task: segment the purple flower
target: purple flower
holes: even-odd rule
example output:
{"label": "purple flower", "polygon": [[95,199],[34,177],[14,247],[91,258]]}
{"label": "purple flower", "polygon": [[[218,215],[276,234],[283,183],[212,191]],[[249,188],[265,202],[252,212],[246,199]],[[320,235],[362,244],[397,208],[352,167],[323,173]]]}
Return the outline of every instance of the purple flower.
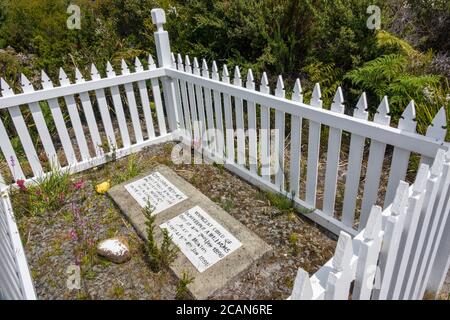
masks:
{"label": "purple flower", "polygon": [[27,191],[27,189],[25,185],[25,180],[21,179],[18,179],[16,182],[19,188],[23,191]]}
{"label": "purple flower", "polygon": [[83,188],[84,186],[84,182],[85,181],[81,180],[79,181],[74,184],[74,188],[77,190],[79,190]]}

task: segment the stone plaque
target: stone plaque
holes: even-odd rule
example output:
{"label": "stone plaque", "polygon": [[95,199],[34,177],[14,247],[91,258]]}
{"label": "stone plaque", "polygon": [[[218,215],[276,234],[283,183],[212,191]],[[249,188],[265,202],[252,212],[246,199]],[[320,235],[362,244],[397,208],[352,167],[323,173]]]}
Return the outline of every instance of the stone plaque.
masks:
{"label": "stone plaque", "polygon": [[201,273],[243,245],[242,243],[231,234],[202,209],[198,205],[175,217],[160,225],[160,228],[167,229],[169,234],[172,238],[172,241],[179,247],[181,251],[197,269]]}
{"label": "stone plaque", "polygon": [[159,172],[154,172],[149,175],[131,183],[124,185],[125,188],[138,203],[142,207],[146,207],[149,201],[153,209],[153,214],[157,214],[186,199],[188,197],[183,193],[170,182]]}

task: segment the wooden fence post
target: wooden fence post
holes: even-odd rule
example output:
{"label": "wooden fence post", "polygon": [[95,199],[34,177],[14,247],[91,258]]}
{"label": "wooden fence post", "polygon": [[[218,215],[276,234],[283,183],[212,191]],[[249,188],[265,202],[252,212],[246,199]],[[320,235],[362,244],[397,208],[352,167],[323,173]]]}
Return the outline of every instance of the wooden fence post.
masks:
{"label": "wooden fence post", "polygon": [[[157,30],[154,34],[159,67],[169,68],[173,68],[169,38],[168,32],[163,29],[163,25],[166,21],[164,9],[156,8],[151,10],[152,21],[157,26]],[[173,79],[167,77],[163,77],[162,80],[163,92],[165,100],[166,113],[168,118],[169,127],[171,131],[178,130],[180,126],[177,103],[175,92],[175,84]]]}

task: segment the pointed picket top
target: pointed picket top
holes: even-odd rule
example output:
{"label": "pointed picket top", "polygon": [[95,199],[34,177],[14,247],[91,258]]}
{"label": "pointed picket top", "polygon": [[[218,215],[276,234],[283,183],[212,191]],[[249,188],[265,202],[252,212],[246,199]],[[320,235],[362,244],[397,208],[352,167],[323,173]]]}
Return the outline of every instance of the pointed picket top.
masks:
{"label": "pointed picket top", "polygon": [[61,67],[59,70],[59,79],[61,86],[70,85],[70,81],[64,70]]}
{"label": "pointed picket top", "polygon": [[363,235],[365,241],[369,241],[373,240],[378,237],[382,227],[382,208],[379,206],[374,205],[371,210]]}
{"label": "pointed picket top", "polygon": [[117,76],[116,75],[116,74],[110,62],[108,60],[106,69],[107,73],[107,77],[109,78]]}
{"label": "pointed picket top", "polygon": [[414,183],[412,185],[413,193],[421,193],[424,191],[428,177],[429,166],[426,164],[422,163],[419,167],[419,169],[416,175]]}
{"label": "pointed picket top", "polygon": [[177,69],[181,71],[185,71],[184,70],[183,60],[181,54],[178,53],[177,56]]}
{"label": "pointed picket top", "polygon": [[122,75],[126,75],[130,74],[130,71],[128,66],[124,59],[122,59],[121,62]]}
{"label": "pointed picket top", "polygon": [[446,135],[447,129],[443,128],[447,125],[446,118],[445,108],[443,106],[438,112],[434,118],[430,126],[429,125],[426,132],[426,136],[429,137],[433,138],[440,141],[443,141]]}
{"label": "pointed picket top", "polygon": [[224,82],[229,83],[230,79],[229,81],[229,74],[227,66],[225,64],[223,65],[222,80]]}
{"label": "pointed picket top", "polygon": [[194,75],[200,75],[200,70],[198,61],[196,57],[194,57],[193,64],[193,71]]}
{"label": "pointed picket top", "polygon": [[295,82],[292,96],[292,100],[294,101],[301,102],[302,104],[303,100],[302,89],[301,85],[300,80],[298,77]]}
{"label": "pointed picket top", "polygon": [[291,296],[291,300],[307,300],[311,299],[313,295],[313,291],[309,276],[307,272],[301,268],[299,268],[293,285],[293,288]]}
{"label": "pointed picket top", "polygon": [[139,58],[137,57],[135,57],[135,70],[136,72],[140,72],[144,71],[143,65],[142,64]]}
{"label": "pointed picket top", "polygon": [[85,82],[85,80],[83,76],[78,68],[76,68],[75,71],[75,75],[76,83],[80,83]]}
{"label": "pointed picket top", "polygon": [[173,52],[171,52],[171,56],[172,68],[176,69],[177,67],[175,56]]}
{"label": "pointed picket top", "polygon": [[406,207],[407,201],[409,194],[409,184],[404,181],[401,180],[397,188],[393,202],[391,208],[391,215],[393,216],[397,216],[401,214],[402,210]]}
{"label": "pointed picket top", "polygon": [[331,111],[339,113],[343,113],[344,111],[344,104],[343,106],[344,99],[342,90],[340,86],[337,89],[330,108]]}
{"label": "pointed picket top", "polygon": [[211,77],[214,81],[215,80],[219,81],[219,77],[218,68],[215,60],[214,62],[213,60],[212,65],[212,70]]}
{"label": "pointed picket top", "polygon": [[321,92],[320,86],[319,83],[316,83],[313,90],[311,99],[310,104],[315,107],[322,107]]}
{"label": "pointed picket top", "polygon": [[149,54],[148,59],[148,68],[149,70],[153,70],[156,69],[156,65],[152,56],[152,55]]}
{"label": "pointed picket top", "polygon": [[430,171],[432,177],[436,177],[440,174],[442,173],[445,157],[445,150],[440,148],[437,152],[432,165]]}
{"label": "pointed picket top", "polygon": [[192,73],[192,70],[190,60],[188,55],[186,55],[185,58],[185,68],[186,72],[191,73]]}
{"label": "pointed picket top", "polygon": [[270,92],[269,84],[268,79],[266,72],[263,72],[260,84],[260,92],[263,93],[269,94]]}
{"label": "pointed picket top", "polygon": [[203,77],[208,78],[209,78],[209,72],[208,65],[205,59],[202,59],[202,71],[201,73]]}
{"label": "pointed picket top", "polygon": [[384,96],[374,116],[374,122],[380,124],[389,125],[390,123],[391,118],[389,114],[390,110],[389,109],[389,105],[387,96]]}
{"label": "pointed picket top", "polygon": [[242,86],[242,83],[240,70],[238,66],[236,66],[234,71],[234,75],[233,84],[237,86]]}
{"label": "pointed picket top", "polygon": [[367,100],[365,92],[363,92],[358,101],[355,110],[354,108],[354,113],[353,115],[355,118],[367,120],[368,118],[368,111],[366,111],[368,108]]}
{"label": "pointed picket top", "polygon": [[398,124],[398,129],[403,130],[410,132],[415,132],[416,130],[417,123],[415,120],[416,114],[414,101],[411,101],[403,112]]}
{"label": "pointed picket top", "polygon": [[2,78],[0,78],[0,83],[2,95],[4,97],[10,96],[14,95],[14,93],[9,84]]}
{"label": "pointed picket top", "polygon": [[53,84],[49,77],[45,72],[43,69],[41,72],[41,81],[43,89],[46,89],[53,88]]}
{"label": "pointed picket top", "polygon": [[22,73],[21,74],[21,86],[24,93],[31,92],[35,91],[31,83],[27,77]]}
{"label": "pointed picket top", "polygon": [[284,83],[281,75],[279,75],[277,79],[277,82],[274,94],[275,94],[275,96],[283,98],[285,97],[285,94]]}
{"label": "pointed picket top", "polygon": [[348,233],[341,231],[338,240],[334,255],[332,259],[332,264],[333,268],[337,271],[342,271],[344,267],[348,266],[352,257],[353,253],[352,244],[352,238]]}
{"label": "pointed picket top", "polygon": [[101,78],[98,70],[95,65],[96,64],[92,64],[91,67],[91,78],[92,80],[96,79],[100,79]]}
{"label": "pointed picket top", "polygon": [[247,76],[246,84],[246,88],[254,90],[255,88],[254,78],[253,73],[251,69],[248,69]]}

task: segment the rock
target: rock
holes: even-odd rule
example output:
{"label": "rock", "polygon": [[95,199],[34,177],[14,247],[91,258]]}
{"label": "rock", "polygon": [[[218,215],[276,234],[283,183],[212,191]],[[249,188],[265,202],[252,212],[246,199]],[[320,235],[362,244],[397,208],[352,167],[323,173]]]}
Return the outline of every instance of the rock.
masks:
{"label": "rock", "polygon": [[131,256],[129,248],[128,241],[123,237],[116,237],[107,239],[100,242],[97,246],[97,254],[115,263],[123,263],[130,260]]}

